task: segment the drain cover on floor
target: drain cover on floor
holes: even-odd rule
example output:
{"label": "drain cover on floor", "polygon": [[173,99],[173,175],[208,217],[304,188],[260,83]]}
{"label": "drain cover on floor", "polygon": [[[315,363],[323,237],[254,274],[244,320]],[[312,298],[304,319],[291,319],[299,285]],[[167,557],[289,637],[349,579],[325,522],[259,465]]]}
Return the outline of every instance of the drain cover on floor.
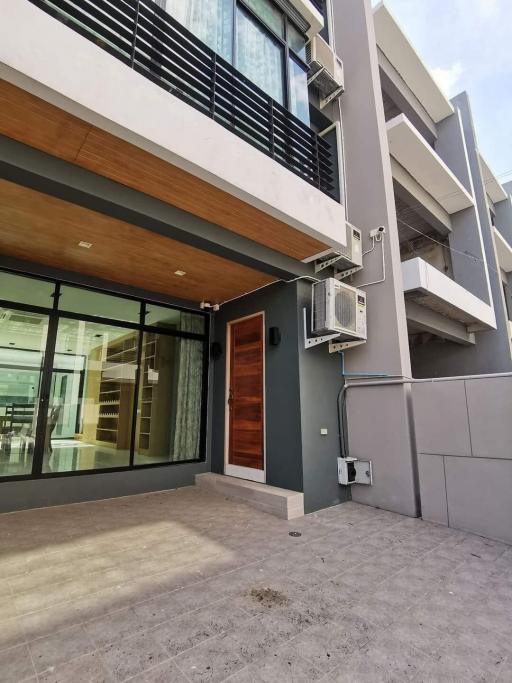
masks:
{"label": "drain cover on floor", "polygon": [[302,536],[301,532],[296,531],[293,531],[289,532],[289,534],[291,537],[300,537]]}

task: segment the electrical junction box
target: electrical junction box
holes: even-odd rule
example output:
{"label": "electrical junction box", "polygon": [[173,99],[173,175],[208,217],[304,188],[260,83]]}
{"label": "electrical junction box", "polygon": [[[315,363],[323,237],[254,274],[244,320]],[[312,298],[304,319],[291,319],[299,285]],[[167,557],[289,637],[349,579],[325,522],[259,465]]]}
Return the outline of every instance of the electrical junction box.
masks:
{"label": "electrical junction box", "polygon": [[372,485],[372,465],[371,461],[366,461],[351,457],[343,458],[338,457],[338,480],[339,484],[347,486],[354,484]]}

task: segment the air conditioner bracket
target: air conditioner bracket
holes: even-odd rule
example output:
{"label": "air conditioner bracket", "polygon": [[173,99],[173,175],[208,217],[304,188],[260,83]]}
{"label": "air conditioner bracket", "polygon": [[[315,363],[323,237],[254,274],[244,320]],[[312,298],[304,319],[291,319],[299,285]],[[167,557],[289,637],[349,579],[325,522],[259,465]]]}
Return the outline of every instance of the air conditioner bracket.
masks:
{"label": "air conditioner bracket", "polygon": [[334,278],[340,281],[358,272],[363,269],[363,266],[357,266],[352,268],[345,270],[337,272],[334,274]]}
{"label": "air conditioner bracket", "polygon": [[335,333],[331,334],[313,337],[308,337],[307,315],[307,311],[305,307],[303,309],[304,337],[304,343],[305,349],[311,348],[340,337],[340,333]]}
{"label": "air conditioner bracket", "polygon": [[341,342],[331,341],[329,343],[329,353],[336,353],[358,346],[366,343],[366,340],[354,340],[352,341]]}

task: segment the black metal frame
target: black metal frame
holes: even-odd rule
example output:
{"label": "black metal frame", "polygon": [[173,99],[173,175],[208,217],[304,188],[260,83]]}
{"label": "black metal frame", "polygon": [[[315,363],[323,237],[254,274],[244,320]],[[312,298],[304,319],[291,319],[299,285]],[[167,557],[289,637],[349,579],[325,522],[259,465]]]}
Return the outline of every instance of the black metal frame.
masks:
{"label": "black metal frame", "polygon": [[[205,462],[206,454],[209,382],[210,315],[193,309],[171,305],[147,298],[121,294],[113,291],[62,280],[4,268],[0,268],[0,272],[4,272],[54,284],[53,305],[48,307],[33,306],[6,299],[0,299],[0,307],[11,308],[22,311],[38,313],[48,316],[49,324],[38,399],[39,404],[36,427],[36,436],[31,473],[22,475],[0,475],[0,486],[3,482],[26,480],[37,480],[60,477],[81,476],[114,472],[129,471],[194,463]],[[70,319],[109,325],[138,331],[137,369],[134,390],[134,404],[131,427],[130,444],[130,464],[125,466],[74,471],[43,473],[44,442],[58,328],[59,319]],[[141,359],[144,331],[185,339],[201,340],[203,348],[203,360],[200,437],[200,458],[194,459],[134,465],[137,401],[141,372]],[[101,316],[88,315],[59,310],[60,285],[70,286],[77,288],[131,300],[140,303],[140,315],[138,323],[126,322]],[[190,333],[146,324],[144,319],[147,304],[156,305],[178,311],[190,313],[203,317],[205,321],[205,334]]]}
{"label": "black metal frame", "polygon": [[[337,151],[283,106],[277,102],[201,41],[151,0],[29,0],[35,5],[64,23],[150,80],[211,118],[332,198],[337,197],[333,158]],[[233,0],[241,5],[275,38],[275,34],[240,0]],[[286,44],[285,70],[289,69],[289,50]],[[291,58],[300,60],[292,51]],[[289,90],[289,74],[285,91]]]}

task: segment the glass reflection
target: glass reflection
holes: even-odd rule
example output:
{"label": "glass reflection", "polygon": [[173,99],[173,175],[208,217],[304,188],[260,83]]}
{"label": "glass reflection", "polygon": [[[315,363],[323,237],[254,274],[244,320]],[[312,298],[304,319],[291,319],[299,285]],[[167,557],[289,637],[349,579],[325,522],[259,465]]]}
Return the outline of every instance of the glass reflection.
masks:
{"label": "glass reflection", "polygon": [[138,332],[117,326],[60,318],[58,329],[50,398],[44,444],[43,472],[64,472],[122,467],[129,465],[129,460],[135,383],[136,379]]}
{"label": "glass reflection", "polygon": [[31,473],[34,452],[38,410],[45,350],[48,328],[48,316],[9,308],[0,308],[0,476],[26,475]]}

